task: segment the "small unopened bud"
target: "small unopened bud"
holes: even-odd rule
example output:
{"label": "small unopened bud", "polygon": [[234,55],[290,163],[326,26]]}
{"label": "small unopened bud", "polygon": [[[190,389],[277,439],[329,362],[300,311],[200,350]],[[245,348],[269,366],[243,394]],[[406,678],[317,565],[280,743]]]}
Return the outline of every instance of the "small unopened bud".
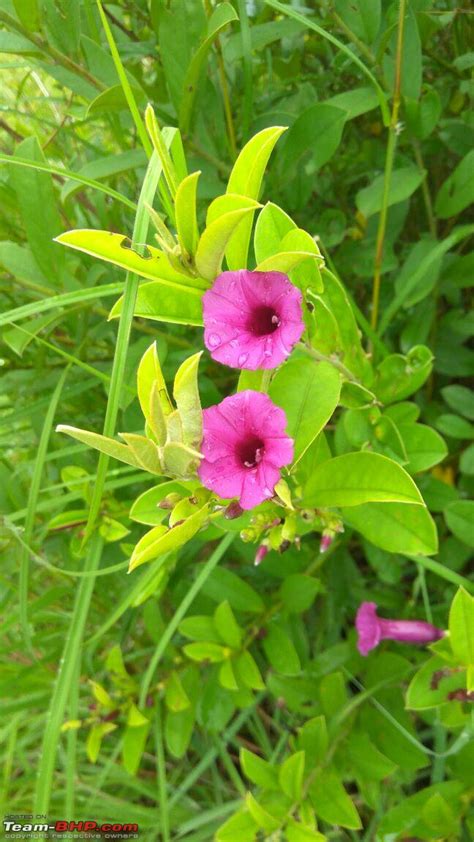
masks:
{"label": "small unopened bud", "polygon": [[169,510],[173,509],[177,502],[179,502],[182,496],[176,492],[174,492],[166,496],[157,506],[162,509]]}
{"label": "small unopened bud", "polygon": [[333,533],[325,530],[322,534],[320,544],[320,553],[326,552],[331,545],[334,539]]}
{"label": "small unopened bud", "polygon": [[267,554],[268,552],[268,548],[265,544],[261,544],[257,550],[254,560],[254,565],[257,566],[261,563]]}
{"label": "small unopened bud", "polygon": [[243,510],[238,502],[239,501],[232,501],[227,507],[224,511],[224,517],[230,520],[238,518],[243,514]]}

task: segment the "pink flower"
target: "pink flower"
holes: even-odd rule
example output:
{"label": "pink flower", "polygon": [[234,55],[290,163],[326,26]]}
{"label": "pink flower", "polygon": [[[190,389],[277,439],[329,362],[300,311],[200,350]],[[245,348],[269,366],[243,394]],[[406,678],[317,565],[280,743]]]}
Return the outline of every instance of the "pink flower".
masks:
{"label": "pink flower", "polygon": [[203,296],[204,338],[206,346],[215,360],[230,367],[255,370],[275,368],[287,358],[296,342],[300,339],[304,329],[302,314],[302,295],[285,274],[278,272],[253,272],[244,270],[222,272],[212,286]]}
{"label": "pink flower", "polygon": [[356,617],[355,624],[358,635],[358,641],[357,646],[360,653],[365,656],[371,650],[377,646],[381,640],[388,639],[415,644],[426,644],[434,642],[444,636],[444,632],[427,622],[418,620],[412,621],[383,619],[378,617],[376,612],[377,606],[372,602],[363,602],[359,607]]}
{"label": "pink flower", "polygon": [[267,395],[253,390],[245,390],[233,396],[227,397],[217,405],[204,410],[203,415],[204,429],[202,447],[203,458],[198,472],[203,485],[223,498],[238,498],[242,509],[251,509],[273,495],[275,485],[280,478],[280,469],[291,462],[293,457],[293,440],[285,434],[286,418],[284,411],[275,405]]}

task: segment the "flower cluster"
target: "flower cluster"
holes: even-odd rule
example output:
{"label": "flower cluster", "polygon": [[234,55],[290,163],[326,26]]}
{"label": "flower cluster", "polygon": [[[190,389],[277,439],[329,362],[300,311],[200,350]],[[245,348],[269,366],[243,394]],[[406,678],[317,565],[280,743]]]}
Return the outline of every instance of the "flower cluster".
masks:
{"label": "flower cluster", "polygon": [[[287,358],[303,332],[302,295],[285,274],[278,272],[255,272],[241,270],[223,272],[203,297],[204,335],[205,343],[214,360],[234,368],[254,370],[275,368]],[[293,441],[285,432],[286,414],[265,394],[251,390],[245,390],[225,399],[216,405],[204,410],[202,452],[204,457],[199,468],[199,475],[203,485],[223,498],[238,497],[241,509],[250,509],[273,496],[275,486],[279,479],[281,468],[290,463],[293,457]]]}

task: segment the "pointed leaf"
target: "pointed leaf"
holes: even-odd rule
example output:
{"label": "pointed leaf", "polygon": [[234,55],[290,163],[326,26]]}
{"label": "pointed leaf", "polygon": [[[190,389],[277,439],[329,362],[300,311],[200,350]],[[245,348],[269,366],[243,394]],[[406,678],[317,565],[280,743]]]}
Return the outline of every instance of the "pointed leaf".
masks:
{"label": "pointed leaf", "polygon": [[[167,285],[163,285],[161,281],[140,284],[138,291],[134,311],[135,316],[146,318],[160,322],[198,326],[202,326],[203,322],[202,315],[202,290],[195,290],[189,287],[171,287]],[[123,305],[123,296],[114,305],[109,315],[109,319],[117,318],[121,316]]]}
{"label": "pointed leaf", "polygon": [[129,447],[110,438],[88,431],[66,425],[58,425],[55,431],[65,433],[75,439],[112,457],[135,467],[143,467],[140,463]]}
{"label": "pointed leaf", "polygon": [[185,286],[189,295],[198,295],[198,289],[205,290],[207,285],[202,279],[191,277],[174,269],[166,255],[161,251],[150,245],[144,247],[145,254],[142,256],[130,246],[130,242],[126,236],[102,230],[86,229],[75,229],[57,236],[56,241],[69,247],[99,258],[151,280],[159,280],[163,286],[178,290]]}
{"label": "pointed leaf", "polygon": [[198,229],[196,209],[196,203],[197,183],[201,172],[197,171],[189,175],[179,184],[175,199],[175,205],[176,225],[178,238],[182,251],[191,256],[194,256],[199,236]]}
{"label": "pointed leaf", "polygon": [[305,751],[299,751],[286,759],[282,765],[279,772],[279,781],[282,791],[291,798],[293,802],[299,801],[302,795],[303,782],[305,765]]}
{"label": "pointed leaf", "polygon": [[198,448],[202,439],[202,412],[197,378],[198,374],[198,367],[202,352],[198,352],[183,362],[175,375],[173,394],[181,420],[183,435],[183,440],[185,444]]}
{"label": "pointed leaf", "polygon": [[155,474],[162,474],[163,470],[157,445],[146,437],[130,433],[118,433],[126,443],[129,449],[141,467],[145,470]]}
{"label": "pointed leaf", "polygon": [[354,506],[372,502],[398,502],[424,505],[421,495],[414,481],[400,465],[384,456],[366,451],[355,453],[347,453],[329,460],[318,466],[315,472],[308,482],[305,491],[305,503],[319,507]]}
{"label": "pointed leaf", "polygon": [[219,274],[226,247],[232,235],[244,218],[259,205],[249,198],[248,206],[224,214],[207,226],[200,238],[197,249],[195,261],[199,273],[207,280],[214,280]]}
{"label": "pointed leaf", "polygon": [[[286,131],[286,127],[275,126],[264,129],[252,137],[241,151],[233,167],[228,183],[227,193],[237,193],[255,199],[259,198],[264,173],[270,156],[277,141],[283,132]],[[234,270],[242,268],[247,265],[249,245],[253,218],[252,213],[234,233],[227,246],[226,257],[229,269]]]}
{"label": "pointed leaf", "polygon": [[128,573],[144,563],[152,560],[180,547],[189,541],[199,530],[206,520],[208,512],[208,505],[206,504],[183,523],[169,529],[160,525],[151,530],[138,542],[131,556]]}

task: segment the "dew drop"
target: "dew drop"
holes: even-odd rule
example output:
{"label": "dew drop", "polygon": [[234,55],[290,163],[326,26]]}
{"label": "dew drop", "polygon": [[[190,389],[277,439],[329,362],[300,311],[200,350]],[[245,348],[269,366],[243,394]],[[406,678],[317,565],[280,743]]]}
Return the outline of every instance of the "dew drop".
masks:
{"label": "dew drop", "polygon": [[243,353],[239,355],[238,359],[238,363],[239,367],[241,367],[247,362],[248,358],[248,353]]}
{"label": "dew drop", "polygon": [[208,342],[210,346],[214,348],[218,347],[221,343],[221,338],[218,334],[214,333],[211,333],[208,338]]}
{"label": "dew drop", "polygon": [[272,354],[273,348],[273,341],[271,337],[268,337],[265,342],[264,352],[264,356],[269,358]]}

